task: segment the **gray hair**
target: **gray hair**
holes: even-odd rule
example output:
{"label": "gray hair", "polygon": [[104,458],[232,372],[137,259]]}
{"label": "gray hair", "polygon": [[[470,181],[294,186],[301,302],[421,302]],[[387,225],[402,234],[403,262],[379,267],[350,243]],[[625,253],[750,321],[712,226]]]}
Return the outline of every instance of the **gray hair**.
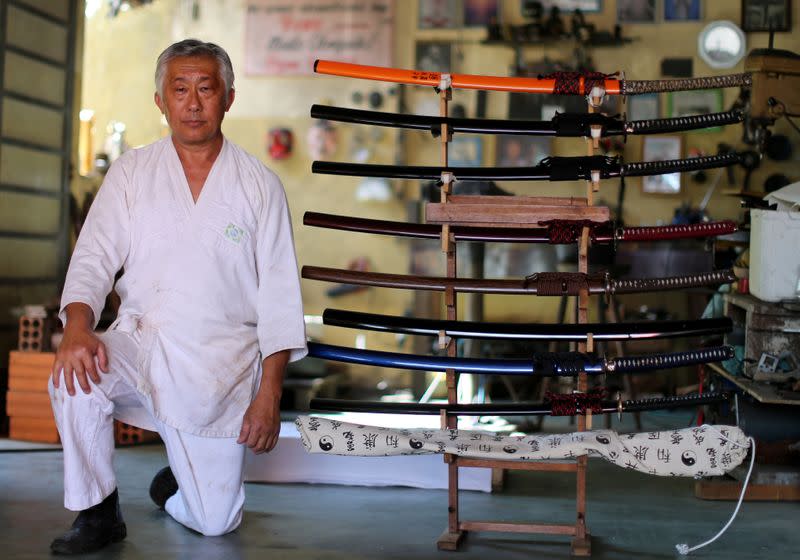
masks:
{"label": "gray hair", "polygon": [[225,86],[225,94],[226,98],[233,88],[234,82],[234,73],[231,61],[226,51],[214,43],[204,42],[194,39],[186,39],[169,46],[158,56],[155,75],[155,83],[158,94],[163,98],[163,81],[168,63],[173,59],[179,57],[190,57],[207,56],[215,58],[217,62],[221,79]]}

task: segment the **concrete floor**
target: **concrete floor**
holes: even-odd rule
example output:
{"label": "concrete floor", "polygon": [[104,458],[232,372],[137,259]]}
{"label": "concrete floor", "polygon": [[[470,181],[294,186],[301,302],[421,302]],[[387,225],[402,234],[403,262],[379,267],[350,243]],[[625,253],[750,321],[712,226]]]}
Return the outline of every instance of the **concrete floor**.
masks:
{"label": "concrete floor", "polygon": [[[116,460],[122,506],[128,529],[128,539],[90,557],[129,559],[139,558],[232,559],[406,559],[569,558],[568,538],[500,533],[471,533],[459,552],[438,552],[435,542],[446,524],[446,491],[399,488],[370,488],[317,485],[274,485],[248,484],[244,523],[234,534],[207,539],[183,528],[153,506],[147,492],[152,475],[167,462],[160,444],[118,450]],[[684,542],[694,545],[714,535],[729,518],[735,503],[699,501],[692,496],[693,480],[653,477],[622,469],[593,459],[589,465],[587,519],[593,538],[593,559],[676,558],[674,544]],[[37,559],[49,556],[49,541],[67,528],[75,516],[62,508],[61,455],[60,451],[0,453],[0,558]],[[570,522],[574,517],[574,477],[562,474],[510,472],[503,493],[461,492],[462,518],[519,521]],[[793,503],[746,503],[732,526],[720,540],[692,555],[702,559],[800,558],[800,505]],[[409,469],[415,458],[409,457]]]}

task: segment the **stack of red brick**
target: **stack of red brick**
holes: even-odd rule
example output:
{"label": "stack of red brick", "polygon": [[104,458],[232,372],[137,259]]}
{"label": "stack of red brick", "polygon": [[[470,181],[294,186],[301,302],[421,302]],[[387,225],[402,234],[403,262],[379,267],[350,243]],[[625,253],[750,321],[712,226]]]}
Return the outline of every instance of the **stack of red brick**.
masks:
{"label": "stack of red brick", "polygon": [[[48,380],[54,359],[54,353],[42,351],[49,333],[44,319],[23,316],[20,321],[19,351],[10,351],[7,402],[7,413],[9,417],[9,435],[10,439],[47,443],[56,443],[60,441],[52,411],[48,391]],[[115,442],[119,445],[128,445],[158,440],[158,434],[115,421]]]}
{"label": "stack of red brick", "polygon": [[9,437],[13,439],[51,443],[59,443],[59,437],[54,420],[47,388],[48,380],[55,354],[48,352],[24,351],[11,351],[9,362],[9,374],[7,400],[7,413],[9,417]]}

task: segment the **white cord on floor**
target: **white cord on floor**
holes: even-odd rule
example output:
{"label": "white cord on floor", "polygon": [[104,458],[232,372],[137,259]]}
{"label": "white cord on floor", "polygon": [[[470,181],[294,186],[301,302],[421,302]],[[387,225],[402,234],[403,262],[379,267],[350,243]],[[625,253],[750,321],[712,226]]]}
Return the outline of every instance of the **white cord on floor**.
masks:
{"label": "white cord on floor", "polygon": [[[749,468],[735,509],[730,519],[725,525],[714,537],[703,543],[690,547],[686,543],[676,545],[677,551],[682,555],[687,555],[696,550],[706,546],[712,543],[720,537],[728,528],[732,523],[736,517],[743,501],[750,478],[754,467],[755,455],[755,441],[753,437],[748,437],[751,454],[751,459]],[[730,439],[723,435],[712,426],[704,426],[718,433],[721,438],[722,438],[736,446],[741,446],[743,445]]]}

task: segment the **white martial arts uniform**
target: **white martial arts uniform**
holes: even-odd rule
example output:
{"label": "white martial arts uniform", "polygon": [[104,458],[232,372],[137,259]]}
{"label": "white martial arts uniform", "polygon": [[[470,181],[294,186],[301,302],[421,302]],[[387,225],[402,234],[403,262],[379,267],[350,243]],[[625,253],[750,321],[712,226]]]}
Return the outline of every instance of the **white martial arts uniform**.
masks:
{"label": "white martial arts uniform", "polygon": [[291,362],[306,354],[301,295],[288,209],[281,181],[255,158],[226,139],[195,204],[170,136],[150,145],[127,152],[112,165],[93,204],[71,260],[62,297],[62,307],[77,301],[91,306],[97,322],[117,269],[125,270],[115,287],[122,300],[118,317],[103,337],[109,353],[110,370],[88,396],[78,388],[75,397],[51,386],[51,396],[65,454],[65,506],[78,511],[98,503],[117,487],[110,461],[113,450],[112,417],[143,428],[159,430],[181,490],[167,501],[166,510],[182,523],[205,534],[220,534],[235,528],[241,519],[244,446],[236,444],[244,413],[256,392],[263,357],[288,348]]}

